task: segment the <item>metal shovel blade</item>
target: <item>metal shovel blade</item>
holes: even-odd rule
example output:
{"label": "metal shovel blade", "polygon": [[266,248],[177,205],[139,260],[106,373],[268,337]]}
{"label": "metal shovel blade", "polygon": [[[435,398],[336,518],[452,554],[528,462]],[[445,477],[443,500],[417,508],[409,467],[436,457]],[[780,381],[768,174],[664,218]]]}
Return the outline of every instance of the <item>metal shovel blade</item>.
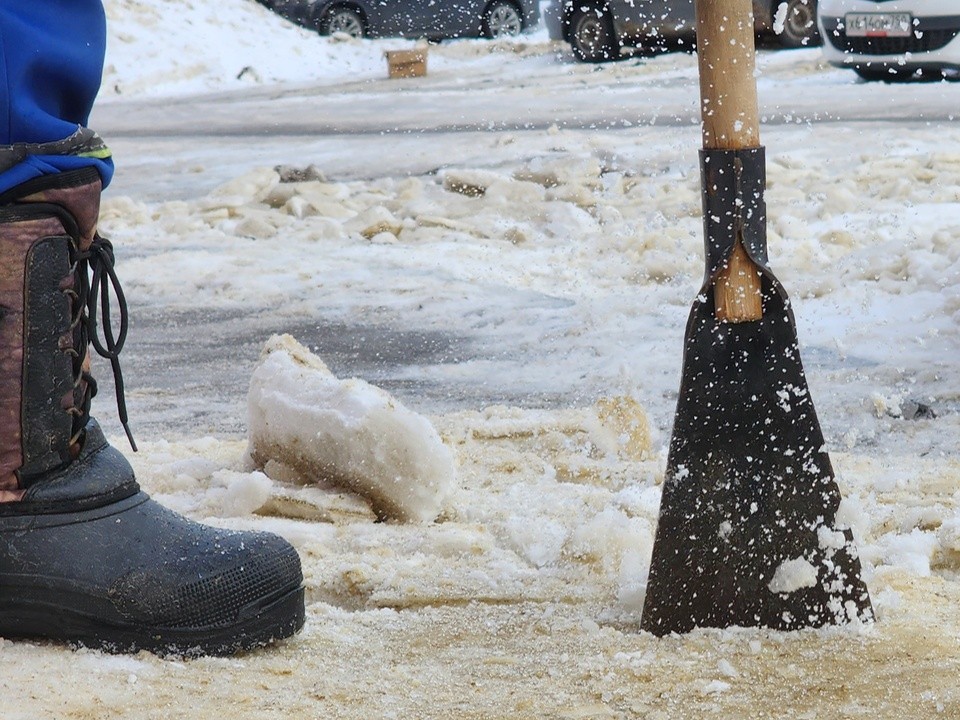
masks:
{"label": "metal shovel blade", "polygon": [[840,495],[801,364],[794,318],[786,292],[764,263],[765,257],[754,258],[761,270],[763,318],[755,322],[729,323],[716,320],[713,294],[707,284],[693,305],[687,326],[682,378],[641,625],[642,629],[658,635],[687,632],[697,627],[759,626],[784,630],[870,620],[872,611],[850,530],[835,527]]}

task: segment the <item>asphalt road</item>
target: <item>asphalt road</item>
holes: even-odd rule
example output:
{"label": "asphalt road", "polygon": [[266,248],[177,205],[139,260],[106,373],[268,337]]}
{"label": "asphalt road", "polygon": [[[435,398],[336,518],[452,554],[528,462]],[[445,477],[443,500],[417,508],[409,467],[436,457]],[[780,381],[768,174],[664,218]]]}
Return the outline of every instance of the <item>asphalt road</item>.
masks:
{"label": "asphalt road", "polygon": [[[699,122],[697,78],[687,63],[653,73],[641,58],[586,71],[597,66],[575,66],[568,72],[562,64],[529,64],[530,74],[501,78],[495,66],[475,74],[439,73],[408,80],[377,79],[334,85],[277,89],[264,88],[178,99],[174,104],[165,99],[126,101],[121,98],[106,98],[94,116],[97,129],[108,138],[249,138],[523,130],[541,130],[555,125],[561,128],[600,130],[637,125],[685,126]],[[839,71],[851,80],[837,87],[837,93],[803,92],[804,79],[777,64],[758,78],[759,105],[764,127],[796,123],[799,118],[816,124],[881,121],[930,122],[953,120],[960,112],[956,97],[960,84],[918,81],[902,86],[855,82],[853,72]]]}

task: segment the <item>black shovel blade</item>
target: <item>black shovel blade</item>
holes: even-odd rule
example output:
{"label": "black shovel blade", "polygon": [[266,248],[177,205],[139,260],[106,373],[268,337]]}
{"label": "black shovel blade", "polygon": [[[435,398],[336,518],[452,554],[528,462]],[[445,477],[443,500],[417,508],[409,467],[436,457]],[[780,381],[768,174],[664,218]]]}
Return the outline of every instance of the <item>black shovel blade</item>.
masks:
{"label": "black shovel blade", "polygon": [[658,635],[687,632],[697,627],[758,626],[785,630],[871,620],[872,612],[868,592],[860,577],[860,564],[850,530],[834,527],[840,497],[801,363],[793,314],[785,291],[766,267],[762,278],[763,318],[756,322],[726,323],[716,320],[711,284],[706,285],[693,306],[687,326],[682,377],[641,624],[642,629]]}

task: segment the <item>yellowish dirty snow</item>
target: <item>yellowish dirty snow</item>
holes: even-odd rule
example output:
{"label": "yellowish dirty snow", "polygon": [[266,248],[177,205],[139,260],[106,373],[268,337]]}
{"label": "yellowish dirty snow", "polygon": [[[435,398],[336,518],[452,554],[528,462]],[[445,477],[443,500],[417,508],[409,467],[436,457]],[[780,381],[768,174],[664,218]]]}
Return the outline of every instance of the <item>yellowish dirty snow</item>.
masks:
{"label": "yellowish dirty snow", "polygon": [[[846,509],[860,537],[879,622],[872,626],[784,634],[754,629],[698,631],[688,636],[659,639],[638,631],[637,608],[643,597],[629,571],[643,569],[657,509],[642,493],[655,494],[663,462],[621,434],[608,434],[596,408],[549,412],[499,408],[434,417],[435,424],[458,458],[460,489],[440,523],[429,525],[377,523],[356,496],[269,479],[247,469],[244,442],[208,439],[148,445],[135,459],[142,483],[169,505],[220,524],[278,530],[297,544],[304,562],[309,604],[306,629],[293,640],[237,658],[179,661],[142,654],[126,658],[50,645],[4,642],[0,648],[4,720],[47,718],[394,718],[728,718],[891,719],[960,717],[960,588],[952,573],[958,564],[948,525],[960,472],[952,460],[905,458],[902,464],[846,454],[835,458],[845,490],[853,495]],[[900,538],[915,532],[936,535],[929,576],[892,563],[881,538],[894,524]],[[620,401],[621,423],[632,405]],[[878,491],[884,473],[896,477]]]}

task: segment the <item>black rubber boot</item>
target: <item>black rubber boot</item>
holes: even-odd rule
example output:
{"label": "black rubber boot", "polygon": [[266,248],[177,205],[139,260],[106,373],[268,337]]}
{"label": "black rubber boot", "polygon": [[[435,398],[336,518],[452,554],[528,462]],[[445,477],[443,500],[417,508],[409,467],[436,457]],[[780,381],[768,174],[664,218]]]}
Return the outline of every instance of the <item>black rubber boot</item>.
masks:
{"label": "black rubber boot", "polygon": [[[95,233],[101,185],[96,170],[83,170],[34,180],[0,197],[0,494],[7,502],[0,503],[0,636],[50,639],[121,652],[142,650],[179,655],[229,654],[293,635],[304,623],[303,579],[298,554],[287,542],[272,534],[228,531],[197,524],[157,504],[140,490],[128,461],[107,442],[88,410],[97,388],[88,370],[87,341],[113,364],[122,423],[127,423],[117,359],[126,332],[125,303],[113,270],[112,248]],[[107,291],[114,290],[121,311],[119,336],[112,336]],[[95,317],[103,317],[102,340],[98,339]]]}

